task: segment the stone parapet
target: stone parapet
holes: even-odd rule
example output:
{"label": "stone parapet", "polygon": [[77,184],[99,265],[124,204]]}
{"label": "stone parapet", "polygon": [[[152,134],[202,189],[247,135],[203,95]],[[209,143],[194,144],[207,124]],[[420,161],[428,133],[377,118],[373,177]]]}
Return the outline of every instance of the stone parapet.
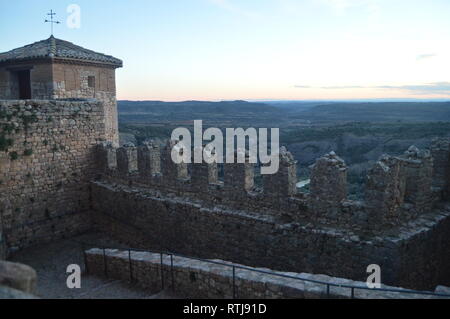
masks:
{"label": "stone parapet", "polygon": [[[220,260],[196,260],[189,258],[157,254],[148,252],[126,251],[111,249],[105,250],[94,248],[86,251],[86,263],[90,274],[104,277],[106,268],[108,278],[134,282],[139,286],[153,293],[168,289],[185,298],[199,298],[230,299],[234,298],[247,299],[323,299],[331,298],[344,299],[354,298],[359,299],[437,299],[450,297],[434,296],[428,290],[429,295],[401,292],[407,289],[383,285],[382,289],[390,289],[396,291],[385,291],[373,289],[367,289],[366,283],[347,279],[315,274],[273,271],[269,269],[249,267]],[[351,286],[360,287],[352,290]]]}
{"label": "stone parapet", "polygon": [[[263,189],[254,187],[255,164],[249,163],[248,158],[245,163],[224,164],[223,182],[218,180],[218,168],[216,163],[207,164],[206,162],[190,164],[183,163],[177,164],[172,161],[171,151],[178,143],[174,141],[166,145],[161,156],[157,147],[145,145],[137,152],[138,174],[122,177],[119,171],[109,170],[102,177],[112,182],[131,184],[148,187],[163,194],[175,194],[179,196],[187,196],[195,200],[200,200],[207,205],[225,205],[233,209],[249,211],[258,211],[260,215],[268,215],[285,220],[301,221],[308,220],[315,224],[339,226],[345,228],[351,227],[356,231],[373,231],[391,228],[403,222],[413,219],[430,209],[438,202],[445,198],[433,186],[433,160],[429,152],[411,147],[401,158],[384,155],[374,165],[367,175],[364,201],[352,201],[347,199],[347,168],[345,162],[333,152],[321,157],[311,168],[310,193],[297,193],[296,162],[288,151],[282,146],[279,155],[280,163],[278,172],[272,175],[263,175]],[[158,167],[158,163],[163,168],[161,174],[149,174],[150,166]],[[150,158],[154,164],[150,165]]]}

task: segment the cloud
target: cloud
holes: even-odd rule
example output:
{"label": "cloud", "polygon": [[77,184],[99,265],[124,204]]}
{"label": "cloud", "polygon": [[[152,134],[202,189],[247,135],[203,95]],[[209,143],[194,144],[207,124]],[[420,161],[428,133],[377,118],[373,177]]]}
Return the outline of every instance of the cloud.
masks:
{"label": "cloud", "polygon": [[252,11],[248,11],[244,10],[240,7],[228,0],[208,0],[208,3],[209,2],[224,10],[228,11],[232,13],[244,16],[248,18],[253,18],[261,16],[259,15],[261,14]]}
{"label": "cloud", "polygon": [[408,91],[415,94],[443,94],[450,95],[450,82],[434,82],[426,84],[418,85],[413,85],[391,86],[381,86],[375,87],[381,89],[390,89],[403,90]]}
{"label": "cloud", "polygon": [[294,88],[310,88],[331,90],[354,89],[369,89],[392,90],[398,90],[407,91],[414,94],[427,95],[442,94],[450,96],[450,82],[434,82],[430,83],[417,85],[389,85],[367,86],[358,86],[354,85],[344,86],[330,86],[314,87],[302,85],[295,85]]}
{"label": "cloud", "polygon": [[305,89],[309,88],[320,89],[332,90],[349,89],[359,89],[368,88],[370,87],[351,85],[353,86],[316,86],[318,87],[303,85],[294,85],[295,88]]}
{"label": "cloud", "polygon": [[322,89],[359,89],[364,88],[366,87],[360,86],[325,86],[323,87],[319,87]]}
{"label": "cloud", "polygon": [[429,53],[431,54],[421,54],[416,57],[417,62],[418,61],[420,60],[432,58],[437,56],[437,54],[433,53]]}

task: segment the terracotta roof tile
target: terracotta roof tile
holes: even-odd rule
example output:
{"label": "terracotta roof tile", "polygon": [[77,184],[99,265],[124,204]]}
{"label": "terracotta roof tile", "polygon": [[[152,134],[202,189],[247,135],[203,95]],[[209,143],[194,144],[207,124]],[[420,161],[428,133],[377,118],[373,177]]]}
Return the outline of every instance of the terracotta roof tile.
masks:
{"label": "terracotta roof tile", "polygon": [[64,58],[92,62],[112,64],[118,67],[122,67],[122,62],[121,60],[108,55],[92,51],[76,45],[70,42],[55,38],[52,35],[50,38],[3,53],[0,53],[0,62],[9,62],[45,58]]}

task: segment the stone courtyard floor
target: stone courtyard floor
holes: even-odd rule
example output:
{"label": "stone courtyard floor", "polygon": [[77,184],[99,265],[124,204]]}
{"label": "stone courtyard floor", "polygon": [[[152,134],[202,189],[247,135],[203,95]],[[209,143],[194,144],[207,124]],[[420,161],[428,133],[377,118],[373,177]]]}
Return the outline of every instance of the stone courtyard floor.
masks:
{"label": "stone courtyard floor", "polygon": [[[30,247],[15,253],[8,260],[26,264],[36,269],[38,279],[36,295],[41,298],[50,299],[57,299],[61,298],[66,299],[172,299],[176,297],[165,291],[158,294],[153,295],[128,283],[116,280],[110,280],[84,274],[84,265],[82,249],[80,242],[91,243],[95,246],[100,247],[104,246],[109,247],[121,247],[118,243],[113,241],[98,233],[94,234],[90,233],[67,239],[60,240],[52,243]],[[81,289],[69,289],[66,284],[67,276],[66,269],[69,264],[77,264],[82,268]]]}

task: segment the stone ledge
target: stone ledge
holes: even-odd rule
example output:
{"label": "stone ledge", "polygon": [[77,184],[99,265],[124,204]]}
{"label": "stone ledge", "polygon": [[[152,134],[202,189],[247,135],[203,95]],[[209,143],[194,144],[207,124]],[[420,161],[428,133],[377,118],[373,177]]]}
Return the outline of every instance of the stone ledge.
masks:
{"label": "stone ledge", "polygon": [[[330,286],[329,296],[327,296],[326,284],[311,282],[318,281],[335,285],[349,285],[359,287],[366,287],[365,283],[342,278],[304,273],[282,272],[275,272],[265,268],[254,268],[219,260],[205,261],[175,256],[171,259],[169,255],[163,255],[161,265],[161,255],[156,253],[107,249],[92,248],[86,252],[87,268],[90,274],[105,276],[105,270],[109,278],[125,280],[133,279],[138,285],[156,292],[163,288],[161,281],[165,282],[166,287],[174,288],[174,292],[193,298],[224,298],[228,299],[233,297],[233,275],[232,266],[245,267],[246,269],[236,268],[235,277],[236,297],[241,298],[304,298],[308,299],[335,298],[343,299],[351,297],[351,288],[347,287]],[[448,298],[438,296],[407,293],[405,289],[382,285],[382,288],[389,289],[404,290],[405,292],[390,292],[358,289],[354,290],[354,297],[360,299],[417,299]],[[288,278],[260,272],[271,272],[278,275],[294,277]],[[295,278],[302,278],[310,281],[296,280]],[[164,280],[161,279],[161,271],[163,274]]]}

